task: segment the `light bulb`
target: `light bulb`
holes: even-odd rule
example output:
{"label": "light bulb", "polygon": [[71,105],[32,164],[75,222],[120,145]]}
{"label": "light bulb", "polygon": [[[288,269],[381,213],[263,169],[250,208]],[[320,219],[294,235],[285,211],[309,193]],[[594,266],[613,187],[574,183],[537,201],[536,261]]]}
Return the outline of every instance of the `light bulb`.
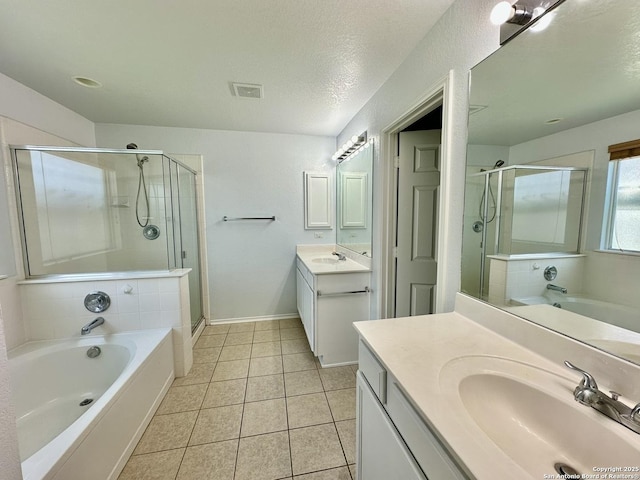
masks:
{"label": "light bulb", "polygon": [[[529,30],[534,32],[538,32],[542,31],[548,27],[552,21],[554,17],[554,12],[551,12],[540,19],[531,26]],[[536,18],[544,14],[545,9],[538,7],[533,10],[533,18]]]}
{"label": "light bulb", "polygon": [[360,138],[356,135],[355,135],[351,137],[351,141],[354,143],[356,143],[359,139]]}
{"label": "light bulb", "polygon": [[352,147],[354,142],[353,142],[350,140],[348,140],[345,144],[345,150],[346,150]]}
{"label": "light bulb", "polygon": [[507,22],[514,14],[514,9],[510,2],[506,1],[502,1],[495,5],[491,12],[490,16],[490,20],[492,24],[497,25],[501,25]]}
{"label": "light bulb", "polygon": [[331,158],[333,161],[337,160],[338,156],[338,154],[336,153],[334,153]]}

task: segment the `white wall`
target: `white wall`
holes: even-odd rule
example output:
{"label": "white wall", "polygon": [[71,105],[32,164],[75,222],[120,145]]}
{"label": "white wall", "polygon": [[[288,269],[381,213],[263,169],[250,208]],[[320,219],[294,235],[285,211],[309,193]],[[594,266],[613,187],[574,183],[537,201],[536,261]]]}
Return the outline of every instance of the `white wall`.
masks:
{"label": "white wall", "polygon": [[[18,252],[15,261],[15,268],[6,267],[9,277],[0,281],[0,301],[4,314],[4,319],[0,314],[0,471],[5,479],[12,480],[21,478],[20,464],[17,449],[17,437],[13,412],[10,399],[6,350],[25,342],[26,336],[20,305],[20,298],[16,284],[17,280],[24,278],[20,254],[18,250],[17,224],[8,145],[33,144],[65,145],[76,144],[91,146],[95,144],[94,124],[88,120],[4,75],[0,74],[0,165],[2,169],[0,184],[0,206],[8,210],[11,214],[0,216],[0,232],[12,232],[13,239],[6,235],[0,235],[0,252]],[[11,262],[11,253],[3,257],[4,262]]]}
{"label": "white wall", "polygon": [[[214,320],[277,316],[296,314],[295,269],[295,244],[335,243],[335,229],[324,231],[324,238],[318,239],[313,235],[318,231],[305,231],[303,211],[303,171],[334,171],[334,164],[329,160],[335,149],[335,138],[326,137],[142,126],[97,124],[95,129],[98,146],[116,148],[133,141],[141,148],[162,150],[167,152],[185,154],[202,154],[204,158],[203,174],[204,178],[208,269],[210,289],[211,315]],[[224,215],[231,217],[256,216],[276,216],[278,221],[222,222]]]}
{"label": "white wall", "polygon": [[[451,70],[453,74],[451,89],[453,110],[446,126],[453,135],[453,140],[449,146],[450,160],[442,180],[442,201],[447,202],[448,216],[441,220],[444,237],[442,248],[447,247],[447,256],[438,266],[446,275],[445,284],[437,287],[444,290],[444,304],[438,307],[438,311],[449,311],[454,309],[455,293],[459,290],[462,241],[462,227],[465,174],[468,98],[468,73],[471,68],[499,47],[499,29],[489,23],[489,14],[496,2],[492,0],[457,0],[397,70],[374,95],[339,135],[338,144],[342,144],[352,135],[367,130],[369,137],[379,137],[382,131],[403,115],[439,83]],[[376,177],[374,189],[374,291],[380,297],[382,251],[380,251],[383,233],[380,217],[382,209],[382,193],[383,184],[380,145],[378,140],[374,157]],[[381,314],[374,305],[373,318]]]}
{"label": "white wall", "polygon": [[2,309],[0,305],[0,470],[3,480],[17,480],[22,478],[19,456],[16,426],[14,408],[12,404],[10,393],[10,381],[7,357],[3,327],[3,318]]}

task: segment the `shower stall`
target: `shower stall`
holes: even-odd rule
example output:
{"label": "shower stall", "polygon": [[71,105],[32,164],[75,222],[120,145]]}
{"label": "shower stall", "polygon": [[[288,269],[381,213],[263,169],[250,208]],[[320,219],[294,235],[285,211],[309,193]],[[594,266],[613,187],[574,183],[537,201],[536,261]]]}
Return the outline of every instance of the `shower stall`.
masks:
{"label": "shower stall", "polygon": [[497,163],[494,168],[471,174],[467,177],[465,219],[464,234],[467,238],[463,255],[467,274],[462,281],[462,291],[486,300],[488,295],[489,273],[489,261],[492,257],[513,258],[520,256],[552,253],[565,254],[578,253],[580,248],[587,168],[528,165],[515,165],[501,168]]}
{"label": "shower stall", "polygon": [[133,144],[122,150],[29,146],[11,146],[25,269],[28,278],[68,275],[105,274],[128,272],[167,271],[179,268],[190,268],[189,279],[192,330],[196,328],[203,318],[202,287],[196,185],[196,171],[181,162],[155,150],[137,150]]}

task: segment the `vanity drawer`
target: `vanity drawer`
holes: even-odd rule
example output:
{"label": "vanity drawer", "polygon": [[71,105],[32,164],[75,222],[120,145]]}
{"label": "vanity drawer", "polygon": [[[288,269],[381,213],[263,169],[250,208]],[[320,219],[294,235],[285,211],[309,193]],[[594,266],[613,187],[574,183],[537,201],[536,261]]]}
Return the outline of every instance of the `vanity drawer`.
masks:
{"label": "vanity drawer", "polygon": [[386,370],[369,349],[362,340],[359,340],[359,369],[369,384],[375,394],[383,405],[386,403],[387,399],[386,390],[387,392],[387,374]]}
{"label": "vanity drawer", "polygon": [[297,257],[296,262],[297,268],[309,286],[313,289],[314,287],[314,280],[313,275],[308,269],[304,263],[298,258]]}
{"label": "vanity drawer", "polygon": [[429,479],[448,480],[467,480],[468,478],[451,456],[447,453],[442,445],[413,407],[404,393],[396,383],[392,376],[389,381],[389,390],[387,402],[387,410],[390,417],[406,444],[421,468]]}

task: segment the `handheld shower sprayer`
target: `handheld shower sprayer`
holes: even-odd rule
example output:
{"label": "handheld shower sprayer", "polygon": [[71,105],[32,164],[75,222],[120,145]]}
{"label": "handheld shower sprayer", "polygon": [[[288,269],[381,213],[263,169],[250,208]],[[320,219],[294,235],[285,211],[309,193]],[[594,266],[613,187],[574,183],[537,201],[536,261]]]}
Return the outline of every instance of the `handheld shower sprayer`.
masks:
{"label": "handheld shower sprayer", "polygon": [[[479,214],[480,220],[484,223],[491,223],[495,218],[497,212],[496,205],[496,200],[492,188],[490,181],[488,185],[489,195],[486,195],[487,191],[483,190],[481,200],[479,206]],[[485,218],[484,213],[484,204],[485,200],[489,201],[488,209],[493,211],[489,214],[490,218]],[[501,168],[505,163],[502,159],[497,160],[491,170]],[[485,169],[480,169],[480,173],[486,171]],[[491,176],[491,173],[487,174]]]}
{"label": "handheld shower sprayer", "polygon": [[[144,169],[143,167],[144,163],[149,161],[148,155],[143,156],[139,154],[136,154],[137,164],[139,171],[138,188],[136,198],[136,220],[140,227],[145,227],[149,224],[150,208],[148,194],[144,174]],[[143,216],[144,222],[141,219],[139,211],[140,210],[139,205],[141,192],[143,192],[146,206],[146,215]],[[135,150],[139,147],[134,143],[130,143],[126,145],[126,149]]]}

